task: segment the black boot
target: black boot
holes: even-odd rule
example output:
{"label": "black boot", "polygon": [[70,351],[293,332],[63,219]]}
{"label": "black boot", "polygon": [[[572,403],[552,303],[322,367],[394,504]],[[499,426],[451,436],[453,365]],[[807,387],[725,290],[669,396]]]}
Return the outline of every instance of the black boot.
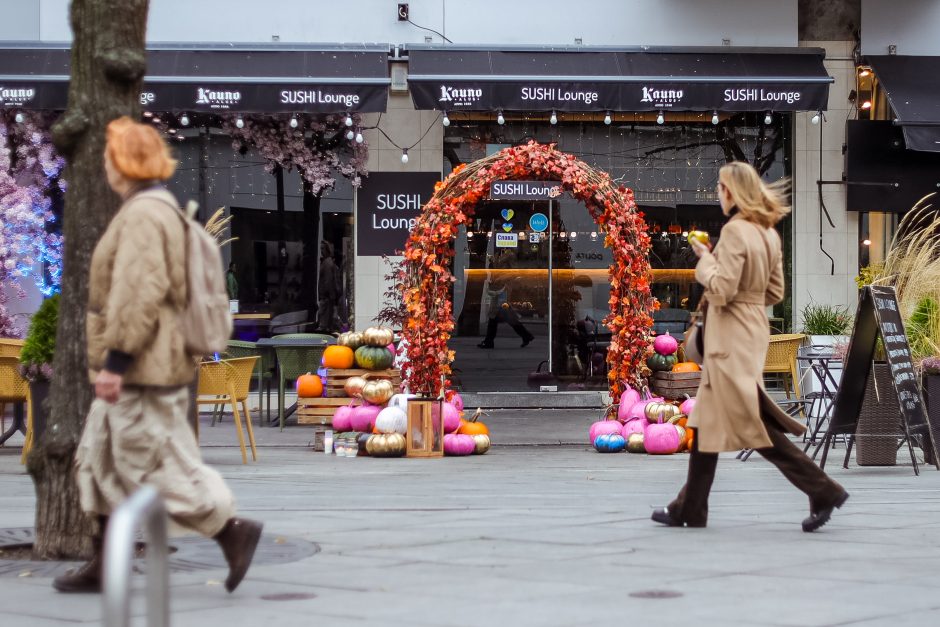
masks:
{"label": "black boot", "polygon": [[488,320],[486,335],[483,341],[478,344],[478,348],[489,349],[494,349],[494,342],[498,327],[498,319],[492,318]]}
{"label": "black boot", "polygon": [[229,568],[229,574],[225,582],[225,587],[228,592],[233,592],[245,576],[251,563],[261,535],[262,523],[246,519],[232,518],[226,524],[222,531],[214,537],[221,548]]}
{"label": "black boot", "polygon": [[67,593],[98,593],[102,592],[103,548],[103,539],[107,524],[108,517],[99,516],[99,531],[91,538],[93,553],[91,559],[77,569],[71,569],[65,574],[55,578],[52,585],[57,591]]}
{"label": "black boot", "polygon": [[522,340],[520,348],[524,348],[534,340],[534,335],[531,334],[521,322],[516,321],[509,324]]}

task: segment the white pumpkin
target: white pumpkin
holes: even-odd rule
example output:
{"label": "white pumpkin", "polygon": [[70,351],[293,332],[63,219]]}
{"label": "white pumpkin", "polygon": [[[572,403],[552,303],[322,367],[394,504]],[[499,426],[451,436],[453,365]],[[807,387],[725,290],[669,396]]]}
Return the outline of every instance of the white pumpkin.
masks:
{"label": "white pumpkin", "polygon": [[377,416],[375,422],[376,429],[382,433],[397,433],[402,434],[406,433],[407,427],[407,415],[405,411],[398,407],[389,406],[381,410]]}
{"label": "white pumpkin", "polygon": [[396,394],[392,396],[388,403],[388,407],[396,407],[406,412],[407,410],[408,401],[413,398],[417,398],[415,394],[406,394],[402,393],[400,394]]}

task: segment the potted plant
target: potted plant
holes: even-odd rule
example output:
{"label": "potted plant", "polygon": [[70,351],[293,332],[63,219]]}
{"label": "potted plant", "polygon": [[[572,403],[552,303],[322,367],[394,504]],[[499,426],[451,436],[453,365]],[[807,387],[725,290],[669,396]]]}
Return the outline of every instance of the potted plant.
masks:
{"label": "potted plant", "polygon": [[53,372],[52,367],[55,345],[59,298],[58,293],[44,301],[32,318],[20,357],[20,372],[29,383],[33,409],[33,425],[34,441],[38,441],[45,428],[47,413],[45,405]]}
{"label": "potted plant", "polygon": [[[838,357],[843,358],[853,323],[853,317],[845,306],[811,303],[804,307],[801,313],[803,333],[809,336],[808,342],[811,347],[826,347],[821,350],[830,351]],[[805,393],[822,391],[821,383],[812,375],[804,376],[801,385]],[[842,360],[833,360],[828,366],[836,385],[841,381],[842,369]]]}

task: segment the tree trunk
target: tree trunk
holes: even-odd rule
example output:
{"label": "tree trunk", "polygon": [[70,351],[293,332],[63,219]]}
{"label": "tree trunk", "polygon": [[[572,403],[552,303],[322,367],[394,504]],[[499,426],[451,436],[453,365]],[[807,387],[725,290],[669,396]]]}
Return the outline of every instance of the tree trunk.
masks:
{"label": "tree trunk", "polygon": [[81,512],[74,474],[74,456],[92,395],[87,373],[85,323],[90,260],[93,249],[119,204],[117,196],[108,188],[102,160],[107,122],[124,115],[138,119],[141,82],[146,69],[145,40],[148,0],[72,0],[70,14],[73,37],[68,109],[52,129],[56,148],[68,159],[65,177],[68,182],[63,220],[64,250],[61,305],[59,313],[49,420],[43,437],[28,459],[28,469],[33,478],[37,495],[35,558],[54,559],[84,557],[90,552],[89,537],[97,524]]}
{"label": "tree trunk", "polygon": [[319,263],[319,236],[321,196],[314,194],[307,190],[305,185],[303,196],[302,247],[302,293],[301,302],[308,311],[308,320],[315,321],[318,308],[317,290]]}

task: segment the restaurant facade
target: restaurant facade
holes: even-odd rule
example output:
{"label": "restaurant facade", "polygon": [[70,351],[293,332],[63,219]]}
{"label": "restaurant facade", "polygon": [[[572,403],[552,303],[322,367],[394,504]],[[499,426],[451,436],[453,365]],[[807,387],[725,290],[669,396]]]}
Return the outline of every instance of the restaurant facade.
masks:
{"label": "restaurant facade", "polygon": [[[215,32],[230,30],[240,43],[204,41],[168,16],[170,1],[152,3],[147,79],[140,99],[145,116],[169,133],[181,164],[171,186],[181,199],[197,199],[205,217],[220,206],[234,219],[227,259],[235,263],[241,310],[277,313],[308,308],[310,284],[303,242],[330,241],[342,278],[341,321],[357,328],[368,327],[387,301],[389,267],[435,184],[458,166],[530,141],[553,143],[632,189],[650,228],[653,293],[661,304],[656,330],[680,330],[700,295],[693,277],[694,258],[684,236],[695,228],[717,235],[723,221],[715,192],[718,167],[729,160],[751,161],[767,181],[791,177],[794,212],[779,227],[785,246],[788,296],[768,314],[779,331],[798,328],[801,308],[812,301],[854,306],[858,267],[883,255],[899,216],[930,177],[930,110],[911,113],[920,125],[893,124],[911,97],[890,97],[902,86],[887,54],[865,58],[856,41],[838,29],[814,33],[801,26],[796,3],[701,2],[691,9],[644,1],[582,3],[578,13],[608,16],[606,20],[548,20],[565,5],[539,3],[550,26],[541,27],[524,8],[482,2],[477,15],[445,1],[446,16],[428,2],[409,3],[413,22],[402,23],[383,3],[361,2],[364,16],[355,39],[389,42],[365,45],[319,43],[353,38],[317,27],[293,33],[282,22],[262,15],[251,27],[217,13]],[[606,388],[603,359],[611,254],[585,207],[566,195],[551,196],[544,187],[517,185],[496,189],[454,241],[455,372],[465,390],[510,392],[537,389],[532,372],[552,372],[551,390]],[[230,126],[259,117],[277,118],[304,133],[327,115],[349,127],[339,131],[349,146],[368,149],[366,177],[341,176],[314,200],[297,170],[273,169],[261,146],[234,147]],[[5,110],[64,108],[69,49],[45,40],[0,43],[0,96]],[[905,183],[881,176],[859,156],[879,117]],[[286,13],[309,11],[304,3],[283,2]],[[711,19],[719,9],[731,16],[723,22]],[[654,14],[645,29],[635,17]],[[316,9],[326,22],[335,8]],[[928,133],[916,147],[910,133]],[[340,145],[345,160],[358,152]]]}

